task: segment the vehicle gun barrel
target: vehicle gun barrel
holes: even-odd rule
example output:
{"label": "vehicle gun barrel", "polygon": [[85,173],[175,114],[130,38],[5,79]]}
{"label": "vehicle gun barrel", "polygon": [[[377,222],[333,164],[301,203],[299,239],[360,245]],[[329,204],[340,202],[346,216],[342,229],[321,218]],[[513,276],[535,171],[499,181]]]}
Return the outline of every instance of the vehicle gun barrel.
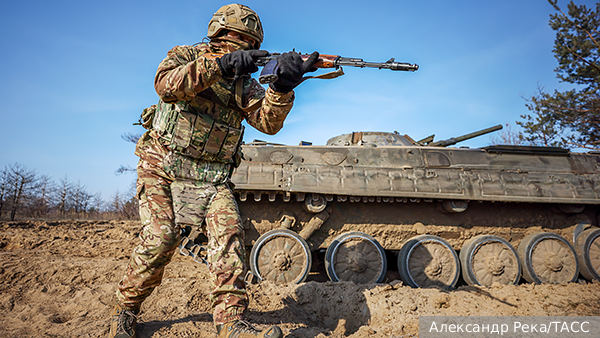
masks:
{"label": "vehicle gun barrel", "polygon": [[498,125],[491,127],[478,131],[464,135],[449,139],[435,142],[427,145],[431,146],[444,147],[456,144],[457,143],[473,138],[480,136],[502,129],[504,127],[501,125]]}

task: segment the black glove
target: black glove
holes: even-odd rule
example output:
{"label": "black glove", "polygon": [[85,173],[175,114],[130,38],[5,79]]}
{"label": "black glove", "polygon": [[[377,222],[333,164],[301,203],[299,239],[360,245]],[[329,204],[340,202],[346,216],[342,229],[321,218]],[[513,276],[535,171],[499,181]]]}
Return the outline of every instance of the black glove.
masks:
{"label": "black glove", "polygon": [[277,56],[278,70],[277,69],[278,80],[275,82],[270,84],[271,88],[276,91],[282,93],[286,93],[292,90],[297,86],[304,81],[303,75],[308,72],[313,72],[318,69],[312,66],[317,62],[319,56],[319,52],[313,52],[307,60],[303,61],[299,53],[293,52],[288,52]]}
{"label": "black glove", "polygon": [[221,72],[224,77],[238,77],[256,72],[258,68],[255,63],[259,57],[269,56],[268,51],[262,50],[239,50],[224,55],[220,58],[215,59],[219,65]]}

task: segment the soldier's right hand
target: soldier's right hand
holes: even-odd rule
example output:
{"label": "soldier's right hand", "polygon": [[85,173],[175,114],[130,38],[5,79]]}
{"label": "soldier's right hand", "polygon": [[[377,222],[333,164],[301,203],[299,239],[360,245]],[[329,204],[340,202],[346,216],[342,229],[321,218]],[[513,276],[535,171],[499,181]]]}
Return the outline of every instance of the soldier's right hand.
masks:
{"label": "soldier's right hand", "polygon": [[219,66],[224,77],[237,77],[256,72],[258,68],[255,63],[259,57],[269,56],[268,51],[262,50],[239,50],[224,55],[220,58],[216,59]]}

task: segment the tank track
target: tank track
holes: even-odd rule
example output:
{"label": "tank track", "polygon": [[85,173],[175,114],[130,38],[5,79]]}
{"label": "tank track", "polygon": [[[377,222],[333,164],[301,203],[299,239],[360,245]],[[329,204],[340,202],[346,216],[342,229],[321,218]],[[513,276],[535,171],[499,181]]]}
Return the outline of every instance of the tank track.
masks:
{"label": "tank track", "polygon": [[[574,228],[578,225],[593,228],[598,226],[599,209],[597,205],[578,206],[572,205],[475,201],[456,201],[436,199],[371,196],[356,196],[293,192],[281,192],[250,190],[237,191],[241,210],[247,222],[245,227],[251,238],[245,243],[250,247],[260,239],[261,234],[281,228],[291,228],[281,224],[280,215],[294,215],[296,225],[292,229],[301,234],[315,211],[306,210],[311,201],[320,200],[325,204],[332,218],[309,236],[303,236],[313,251],[328,250],[336,244],[336,238],[355,231],[362,233],[364,238],[371,236],[384,248],[388,256],[398,255],[398,270],[400,277],[406,284],[416,287],[455,287],[460,274],[466,283],[477,285],[482,284],[473,273],[473,260],[488,260],[488,258],[478,258],[477,253],[488,247],[513,253],[513,257],[495,259],[484,278],[493,279],[489,276],[502,274],[504,270],[519,271],[519,276],[504,277],[503,282],[517,284],[521,278],[534,283],[575,281],[579,276],[579,266],[587,252],[576,254],[573,241],[565,239],[573,237]],[[422,283],[411,281],[411,272],[402,267],[402,259],[408,260],[405,265],[411,264],[411,253],[427,245],[446,251],[444,259],[456,259],[456,264],[453,275],[447,280]],[[533,244],[548,242],[547,246],[562,244],[564,253],[571,256],[571,269],[558,261],[551,262],[541,268],[557,273],[562,268],[564,276],[551,280],[544,280],[535,275],[536,266],[531,261],[531,251],[516,250],[521,242],[531,240],[526,236],[532,233],[541,233],[542,238]],[[438,218],[439,222],[425,221],[420,217],[409,217],[405,223],[401,218],[394,224],[386,220],[372,221],[373,215],[369,215],[363,224],[358,222],[354,224],[347,220],[339,220],[352,210],[360,209],[357,214],[382,214],[400,207],[406,209],[420,209],[420,216],[427,214],[433,219]],[[469,202],[476,211],[486,210],[504,215],[499,218],[484,215],[464,217]],[[511,213],[522,215],[510,223],[502,224],[504,216],[508,219]],[[487,224],[481,222],[480,217],[498,220],[501,224],[494,224],[494,220],[487,220]],[[589,280],[594,279],[594,272],[587,272],[583,277]],[[412,240],[416,249],[403,249]],[[336,280],[336,273],[327,271],[330,279]],[[381,282],[381,274],[371,282]],[[507,262],[518,264],[506,268]],[[325,257],[326,266],[332,257]],[[600,245],[600,238],[593,243]],[[302,203],[303,211],[297,207]],[[257,214],[258,208],[263,212]],[[376,250],[372,247],[370,254]],[[260,224],[253,219],[261,220]],[[259,276],[260,272],[252,271]],[[445,222],[453,219],[453,223]],[[366,280],[361,277],[357,281]],[[276,216],[268,217],[279,212]]]}
{"label": "tank track", "polygon": [[[352,280],[358,283],[376,283],[388,278],[399,278],[412,287],[433,287],[452,288],[458,283],[460,275],[465,283],[473,285],[489,285],[493,283],[516,284],[522,279],[534,283],[563,283],[577,280],[581,266],[581,274],[586,280],[598,279],[598,261],[590,262],[590,242],[600,247],[600,230],[594,231],[598,225],[600,211],[597,205],[584,206],[476,201],[472,204],[476,211],[500,209],[499,214],[523,213],[522,219],[517,219],[517,223],[495,227],[492,223],[479,225],[478,219],[461,218],[469,202],[434,199],[373,196],[356,196],[293,192],[246,190],[236,190],[246,233],[246,245],[249,249],[251,272],[259,280],[271,278],[264,273],[282,275],[280,282],[295,283],[305,281],[309,274],[313,258],[320,252],[324,259],[324,269],[331,280]],[[190,237],[181,237],[180,254],[192,257],[194,261],[206,264],[206,248]],[[532,262],[540,257],[532,257],[533,249],[543,244],[537,251],[556,244],[564,255],[571,257],[567,266],[553,256],[546,259],[548,263],[541,267]],[[400,217],[405,209],[419,209],[416,216],[400,219],[394,224],[385,219],[373,220],[376,213],[387,214],[393,209]],[[312,254],[302,254],[299,261],[287,252],[277,251],[277,247],[307,248]],[[348,209],[367,214],[365,220],[351,224]],[[478,257],[486,250],[491,252],[500,250],[511,254],[505,257]],[[427,255],[428,250],[443,253],[431,261],[415,255]],[[552,271],[557,277],[545,279],[537,275],[536,270]],[[489,262],[487,272],[477,274],[475,267],[483,261]],[[344,259],[354,262],[347,266],[335,260],[335,255],[344,255]],[[418,263],[429,267],[413,271],[407,266]],[[379,266],[377,271],[366,275],[365,266]],[[584,233],[583,229],[587,229],[581,239],[565,240],[574,234]],[[526,223],[539,215],[545,216],[535,224]],[[273,256],[270,264],[264,265],[264,255]],[[387,257],[397,257],[398,263],[392,264],[387,262]],[[440,222],[425,221],[425,213]],[[357,248],[365,252],[353,256],[351,251]],[[348,239],[360,239],[356,244]],[[583,244],[573,246],[576,242],[587,242]],[[454,261],[448,265],[441,261]]]}

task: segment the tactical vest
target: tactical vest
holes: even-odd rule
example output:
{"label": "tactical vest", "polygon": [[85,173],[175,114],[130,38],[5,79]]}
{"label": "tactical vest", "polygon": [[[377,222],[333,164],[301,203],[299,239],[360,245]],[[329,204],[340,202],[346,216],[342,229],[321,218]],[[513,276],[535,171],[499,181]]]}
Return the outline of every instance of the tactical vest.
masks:
{"label": "tactical vest", "polygon": [[[238,150],[243,136],[243,127],[241,123],[244,117],[244,113],[233,98],[235,93],[235,85],[222,80],[200,93],[190,102],[180,101],[176,103],[166,103],[160,100],[156,107],[156,111],[152,123],[152,127],[158,134],[162,142],[176,153],[196,159],[212,162],[232,163],[236,164],[239,160]],[[249,77],[237,81],[249,81]],[[241,82],[237,89],[242,90]],[[241,93],[236,94],[241,98]]]}

